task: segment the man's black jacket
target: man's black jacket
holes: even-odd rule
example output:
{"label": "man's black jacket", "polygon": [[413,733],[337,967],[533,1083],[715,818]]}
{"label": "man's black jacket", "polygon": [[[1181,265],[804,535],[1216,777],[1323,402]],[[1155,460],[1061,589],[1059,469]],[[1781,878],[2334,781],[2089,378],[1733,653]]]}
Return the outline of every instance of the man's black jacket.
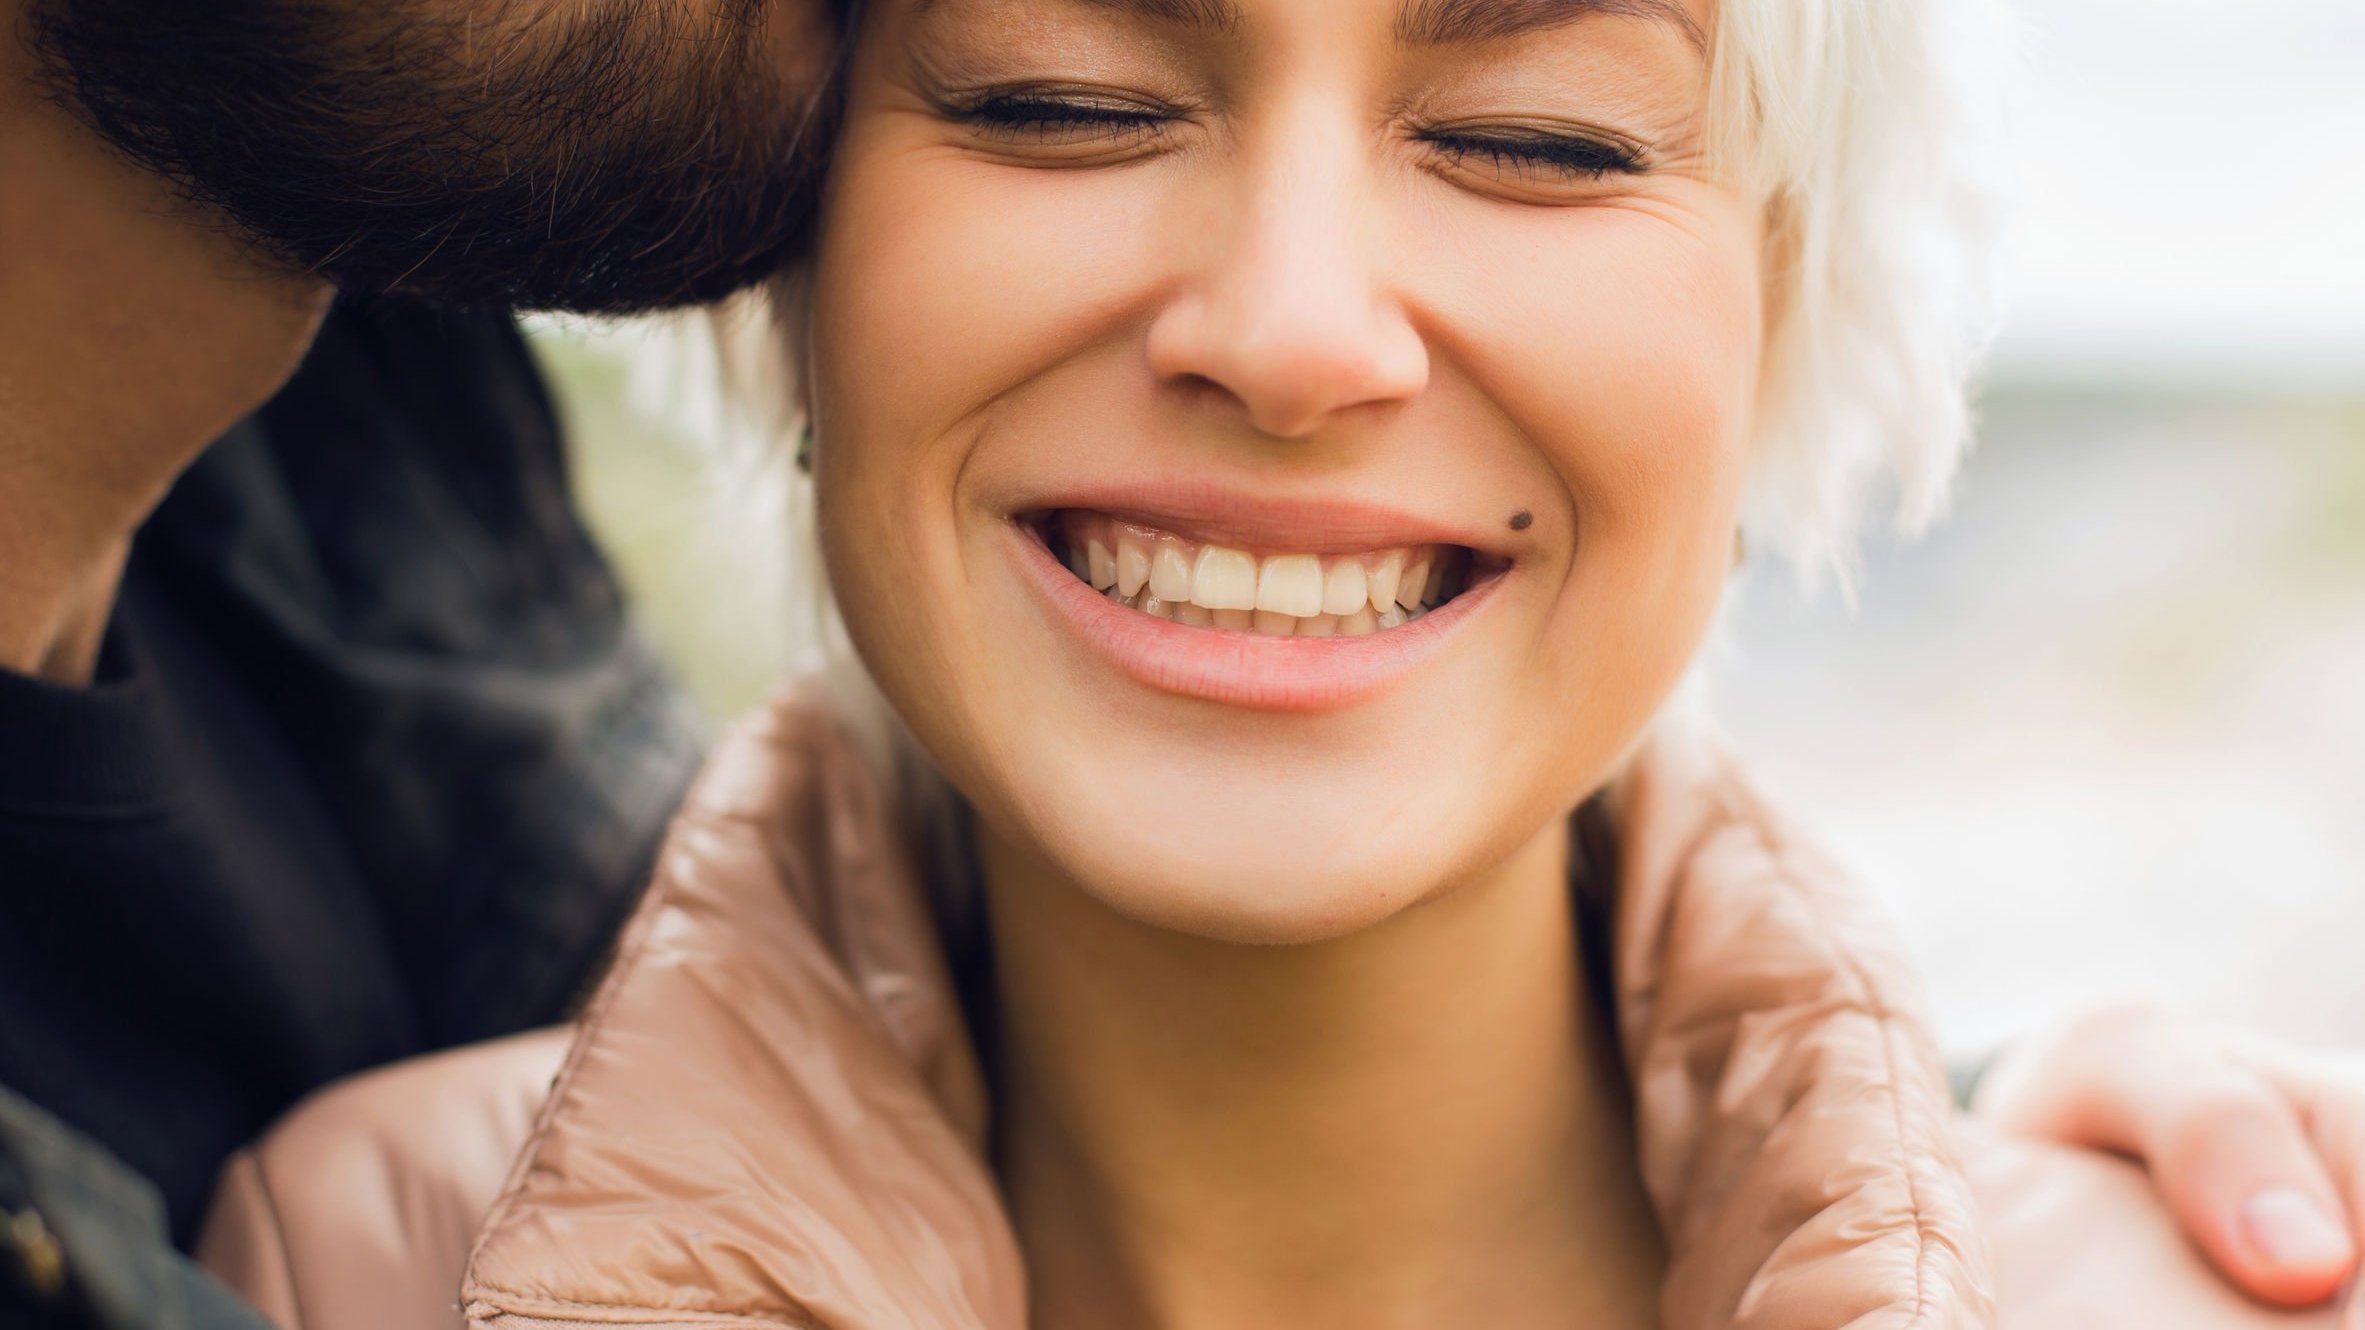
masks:
{"label": "man's black jacket", "polygon": [[507,316],[342,304],[289,387],[193,466],[138,538],[93,686],[68,689],[0,672],[0,1083],[107,1151],[160,1190],[173,1238],[189,1241],[222,1160],[310,1089],[363,1066],[557,1020],[587,980],[632,901],[697,758],[694,721],[667,674],[630,626],[616,582],[572,509],[556,417],[528,349]]}

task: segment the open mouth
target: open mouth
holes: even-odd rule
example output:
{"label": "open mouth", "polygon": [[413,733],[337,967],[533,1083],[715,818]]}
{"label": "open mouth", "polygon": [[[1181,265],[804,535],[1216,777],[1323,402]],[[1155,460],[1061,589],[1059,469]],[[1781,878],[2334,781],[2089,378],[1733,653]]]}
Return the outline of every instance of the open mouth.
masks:
{"label": "open mouth", "polygon": [[1501,572],[1505,565],[1459,545],[1421,544],[1348,553],[1258,552],[1201,541],[1133,521],[1083,509],[1062,509],[1034,515],[1025,522],[1058,561],[1082,583],[1115,604],[1189,627],[1288,637],[1359,637],[1382,633],[1418,620]]}

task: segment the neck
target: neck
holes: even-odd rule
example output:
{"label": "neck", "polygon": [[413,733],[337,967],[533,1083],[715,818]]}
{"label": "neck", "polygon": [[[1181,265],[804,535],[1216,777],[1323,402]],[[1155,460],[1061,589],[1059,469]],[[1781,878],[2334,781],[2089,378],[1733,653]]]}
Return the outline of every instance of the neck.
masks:
{"label": "neck", "polygon": [[1648,1325],[1661,1253],[1635,1174],[1627,1102],[1606,1031],[1588,1006],[1568,884],[1566,830],[1556,822],[1489,876],[1350,938],[1301,947],[1234,946],[1147,928],[1117,914],[989,833],[985,853],[1002,1015],[1000,1163],[1028,1266],[1038,1328],[1123,1324],[1183,1330],[1197,1326]]}
{"label": "neck", "polygon": [[132,535],[181,472],[213,438],[269,396],[293,369],[326,306],[327,288],[311,280],[266,271],[159,182],[121,161],[55,102],[32,65],[19,8],[0,5],[0,224],[0,515],[0,667],[76,683],[88,678]]}

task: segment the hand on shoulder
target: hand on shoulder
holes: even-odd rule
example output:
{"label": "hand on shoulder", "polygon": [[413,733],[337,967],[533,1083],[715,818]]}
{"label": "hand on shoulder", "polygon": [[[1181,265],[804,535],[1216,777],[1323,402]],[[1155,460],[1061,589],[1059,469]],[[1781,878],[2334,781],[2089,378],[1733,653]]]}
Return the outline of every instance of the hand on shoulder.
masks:
{"label": "hand on shoulder", "polygon": [[2307,1054],[2259,1036],[2146,1007],[2121,1007],[2093,1012],[2009,1053],[1981,1085],[1965,1159],[1994,1236],[2003,1303],[2019,1325],[2184,1327],[2311,1326],[2365,1329],[2365,1302],[2343,1289],[2357,1268],[2356,1230],[2365,1216],[2365,1078],[2357,1058]]}

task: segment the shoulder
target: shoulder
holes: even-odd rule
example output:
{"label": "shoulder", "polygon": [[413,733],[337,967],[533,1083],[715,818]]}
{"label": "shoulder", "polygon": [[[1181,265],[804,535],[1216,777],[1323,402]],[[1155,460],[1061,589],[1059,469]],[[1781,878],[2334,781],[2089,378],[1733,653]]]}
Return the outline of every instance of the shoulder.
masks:
{"label": "shoulder", "polygon": [[336,1084],[304,1102],[258,1143],[226,1164],[196,1252],[202,1263],[287,1330],[420,1330],[461,1324],[458,1291],[476,1234],[525,1143],[571,1044],[570,1029],[535,1032],[397,1064]]}
{"label": "shoulder", "polygon": [[1962,1154],[1993,1251],[2003,1330],[2086,1330],[2098,1326],[2141,1326],[2153,1330],[2331,1330],[2338,1323],[2336,1306],[2297,1312],[2276,1311],[2250,1300],[2214,1271],[2183,1234],[2138,1166],[2113,1156],[2007,1138],[1970,1123],[1965,1130]]}

